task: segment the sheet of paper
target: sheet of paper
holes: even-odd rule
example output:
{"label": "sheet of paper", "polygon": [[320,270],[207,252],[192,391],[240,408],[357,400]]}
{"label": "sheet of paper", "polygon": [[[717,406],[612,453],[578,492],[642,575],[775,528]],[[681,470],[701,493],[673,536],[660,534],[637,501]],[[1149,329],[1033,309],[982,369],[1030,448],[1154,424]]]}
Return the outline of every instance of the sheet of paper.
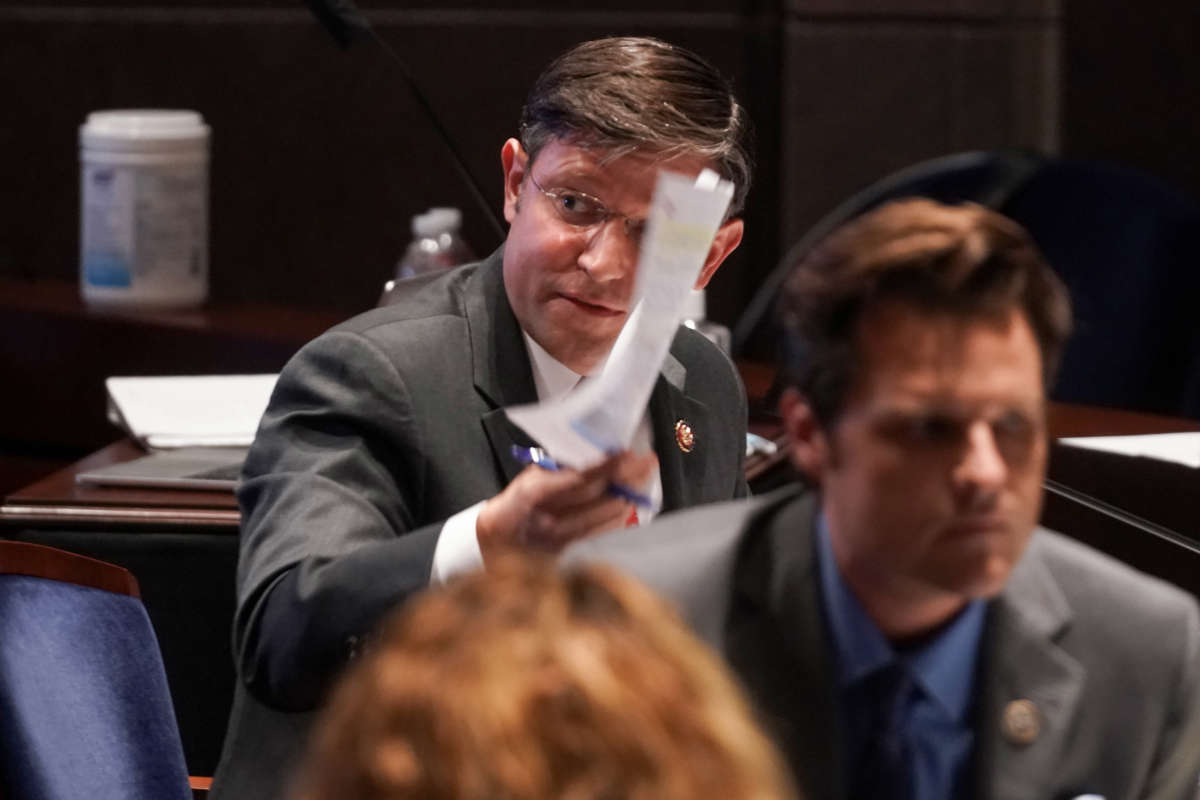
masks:
{"label": "sheet of paper", "polygon": [[274,374],[248,375],[176,376],[156,377],[111,377],[106,380],[110,419],[128,431],[135,439],[152,448],[171,448],[201,446],[247,446],[252,442],[278,376]]}
{"label": "sheet of paper", "polygon": [[1193,468],[1200,468],[1200,432],[1172,433],[1117,436],[1075,437],[1058,439],[1059,442],[1067,445],[1132,456],[1146,457],[1180,464]]}
{"label": "sheet of paper", "polygon": [[733,193],[733,186],[706,169],[695,181],[673,173],[660,172],[642,244],[633,297],[634,306],[598,378],[588,381],[577,391],[555,401],[505,409],[510,419],[536,440],[556,461],[579,469],[600,461],[605,454],[628,448],[644,411],[680,320],[685,298],[695,283]]}

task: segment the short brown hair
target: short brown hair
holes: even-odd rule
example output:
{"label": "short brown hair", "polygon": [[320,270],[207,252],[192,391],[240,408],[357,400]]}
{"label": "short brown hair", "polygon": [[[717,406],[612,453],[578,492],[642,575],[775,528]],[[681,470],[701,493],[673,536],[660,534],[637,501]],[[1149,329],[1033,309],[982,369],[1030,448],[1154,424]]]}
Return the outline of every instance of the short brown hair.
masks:
{"label": "short brown hair", "polygon": [[585,42],[560,55],[541,74],[529,92],[520,120],[520,143],[531,159],[552,139],[570,140],[619,155],[638,150],[666,156],[693,155],[708,159],[722,176],[736,185],[729,215],[740,213],[751,181],[752,162],[750,121],[733,94],[730,83],[708,62],[689,50],[649,37],[610,37]]}
{"label": "short brown hair", "polygon": [[951,206],[919,197],[893,201],[850,222],[800,259],[785,285],[780,305],[781,321],[788,336],[787,379],[804,394],[817,419],[828,427],[838,418],[860,361],[856,352],[856,338],[863,318],[886,303],[902,303],[924,313],[1003,319],[1014,309],[1021,311],[1032,328],[1042,356],[1045,385],[1050,386],[1071,326],[1070,296],[1021,225],[975,203]]}
{"label": "short brown hair", "polygon": [[355,666],[338,688],[317,733],[298,797],[311,800],[684,800],[707,796],[748,800],[783,800],[792,794],[776,753],[751,721],[745,702],[721,664],[654,595],[631,579],[597,566],[559,574],[548,559],[510,555],[488,569],[422,594],[388,622],[374,650]]}

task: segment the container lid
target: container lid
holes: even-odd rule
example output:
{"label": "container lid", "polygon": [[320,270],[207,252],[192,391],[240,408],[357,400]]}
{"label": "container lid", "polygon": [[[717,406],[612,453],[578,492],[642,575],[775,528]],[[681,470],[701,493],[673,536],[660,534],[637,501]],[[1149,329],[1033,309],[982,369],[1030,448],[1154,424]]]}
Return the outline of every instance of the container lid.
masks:
{"label": "container lid", "polygon": [[168,150],[198,147],[207,142],[210,130],[199,113],[187,110],[132,109],[128,110],[108,110],[89,113],[85,124],[80,127],[80,142],[82,146],[119,150]]}
{"label": "container lid", "polygon": [[448,207],[436,207],[429,209],[426,213],[417,215],[412,218],[411,228],[414,235],[422,238],[435,237],[443,233],[453,233],[460,229],[461,221],[461,213],[459,209]]}

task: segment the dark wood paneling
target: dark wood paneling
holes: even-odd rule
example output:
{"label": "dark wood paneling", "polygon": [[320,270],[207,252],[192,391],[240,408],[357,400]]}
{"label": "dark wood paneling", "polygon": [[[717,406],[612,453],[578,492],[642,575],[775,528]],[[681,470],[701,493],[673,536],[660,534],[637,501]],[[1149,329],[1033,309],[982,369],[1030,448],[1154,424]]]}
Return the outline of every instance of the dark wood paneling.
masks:
{"label": "dark wood paneling", "polygon": [[[90,110],[113,107],[182,107],[198,109],[212,127],[210,284],[213,301],[323,305],[351,313],[371,306],[409,237],[408,218],[432,205],[457,205],[465,211],[465,236],[481,256],[498,244],[497,236],[454,172],[448,154],[405,87],[400,70],[373,40],[341,52],[298,3],[210,9],[179,3],[150,8],[107,8],[95,3],[85,7],[0,11],[0,91],[9,106],[37,111],[0,128],[0,147],[23,158],[0,160],[0,183],[8,189],[0,203],[0,275],[73,280],[78,262],[78,127]],[[704,53],[772,114],[776,71],[755,45],[772,37],[773,26],[741,14],[736,3],[710,1],[699,5],[663,2],[631,14],[615,4],[600,11],[505,9],[368,8],[379,34],[406,62],[478,179],[495,212],[500,204],[499,146],[514,131],[525,92],[537,73],[553,56],[580,40],[614,33],[655,34]],[[714,286],[714,317],[732,319],[757,281],[735,265]],[[752,222],[744,250],[773,261],[772,225],[765,251]],[[754,213],[774,215],[774,198],[764,198]]]}
{"label": "dark wood paneling", "polygon": [[339,314],[261,305],[227,306],[192,312],[104,312],[84,307],[73,284],[47,282],[28,284],[0,279],[0,374],[7,378],[6,390],[0,393],[0,441],[32,457],[34,445],[52,452],[89,451],[120,437],[120,431],[106,420],[104,378],[114,375],[150,375],[277,372],[301,345],[340,320]]}
{"label": "dark wood paneling", "polygon": [[1193,0],[1159,0],[1153,3],[1130,3],[1123,0],[1064,0],[1065,10],[1063,77],[1063,149],[1068,155],[1116,161],[1152,172],[1180,186],[1194,197],[1200,197],[1200,103],[1200,5]]}
{"label": "dark wood paneling", "polygon": [[929,158],[965,150],[1023,146],[1054,149],[1057,88],[1053,66],[1058,36],[1055,22],[1033,24],[995,25],[900,23],[792,22],[786,34],[783,83],[783,172],[791,179],[783,186],[783,243],[794,241],[827,212],[855,192],[898,169]]}
{"label": "dark wood paneling", "polygon": [[788,0],[787,6],[790,11],[799,14],[832,15],[850,17],[916,17],[936,19],[944,19],[953,17],[983,19],[1044,18],[1058,16],[1060,0]]}

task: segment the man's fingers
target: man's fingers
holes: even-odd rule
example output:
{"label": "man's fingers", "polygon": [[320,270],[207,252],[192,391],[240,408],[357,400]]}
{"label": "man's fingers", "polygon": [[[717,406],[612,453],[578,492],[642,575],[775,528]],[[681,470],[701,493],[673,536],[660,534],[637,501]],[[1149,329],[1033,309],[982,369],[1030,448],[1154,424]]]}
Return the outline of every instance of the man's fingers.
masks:
{"label": "man's fingers", "polygon": [[658,464],[657,456],[653,452],[637,453],[624,451],[609,456],[591,467],[580,471],[581,475],[588,479],[604,477],[613,482],[640,485],[648,481]]}
{"label": "man's fingers", "polygon": [[638,454],[628,453],[615,464],[611,480],[615,484],[639,491],[644,491],[658,467],[658,460],[656,454],[650,452]]}
{"label": "man's fingers", "polygon": [[624,452],[609,457],[585,470],[548,470],[535,466],[527,467],[500,493],[486,503],[477,518],[476,530],[480,545],[486,556],[495,550],[526,547],[556,551],[575,539],[604,530],[622,527],[630,515],[631,507],[627,500],[612,495],[611,488],[614,484],[638,492],[644,491],[657,467],[657,457],[652,453],[637,454]]}
{"label": "man's fingers", "polygon": [[550,512],[592,502],[603,495],[607,484],[606,480],[591,476],[584,472],[568,469],[552,471],[532,465],[525,468],[497,497],[507,499],[515,509],[522,507],[530,511],[537,509]]}
{"label": "man's fingers", "polygon": [[633,507],[626,501],[611,496],[600,501],[587,506],[576,507],[566,514],[537,514],[531,517],[527,537],[531,544],[540,548],[556,552],[575,540],[600,532],[624,527]]}

